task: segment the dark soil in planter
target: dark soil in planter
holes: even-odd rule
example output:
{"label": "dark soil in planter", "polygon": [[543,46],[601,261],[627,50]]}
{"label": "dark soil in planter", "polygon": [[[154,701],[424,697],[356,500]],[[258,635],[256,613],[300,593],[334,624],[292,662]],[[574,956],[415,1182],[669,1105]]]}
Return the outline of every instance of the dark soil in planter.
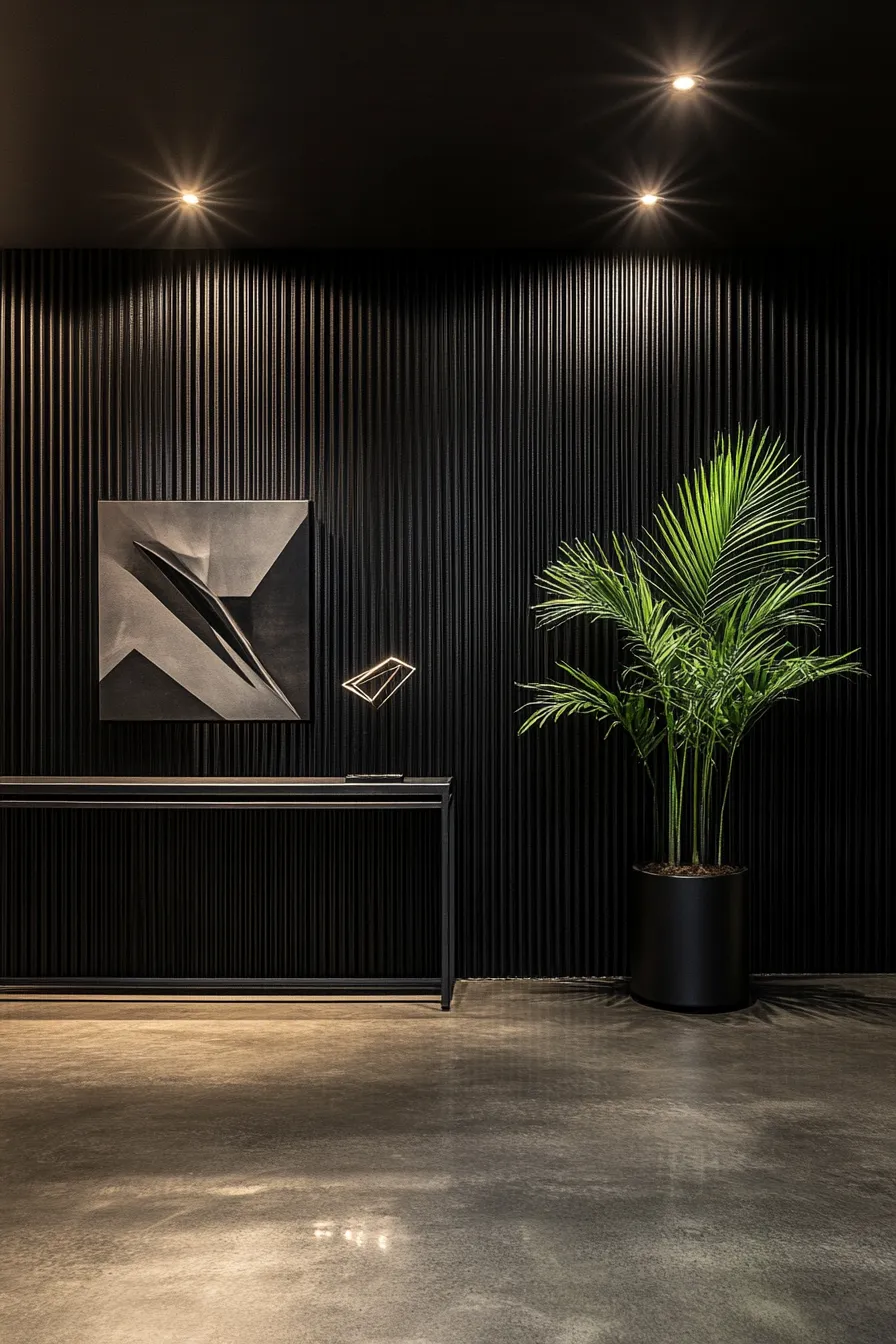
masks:
{"label": "dark soil in planter", "polygon": [[738,866],[705,864],[695,865],[652,862],[642,866],[642,871],[651,875],[664,876],[682,876],[699,877],[730,876],[744,871]]}

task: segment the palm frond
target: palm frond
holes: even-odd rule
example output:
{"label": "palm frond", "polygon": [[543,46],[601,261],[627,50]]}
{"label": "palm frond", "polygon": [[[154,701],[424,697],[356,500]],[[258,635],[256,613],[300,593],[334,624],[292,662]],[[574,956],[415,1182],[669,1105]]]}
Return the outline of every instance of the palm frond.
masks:
{"label": "palm frond", "polygon": [[791,573],[816,561],[819,542],[805,533],[809,492],[796,461],[787,454],[780,440],[767,444],[767,432],[757,437],[755,428],[746,437],[741,430],[735,439],[718,437],[715,456],[680,484],[675,505],[663,497],[655,516],[655,530],[644,538],[644,557],[658,592],[671,609],[700,628],[709,628],[724,609],[743,597],[755,583]]}
{"label": "palm frond", "polygon": [[[523,683],[521,688],[535,693],[535,698],[524,705],[521,710],[532,710],[519,728],[521,734],[550,722],[557,722],[566,717],[579,714],[589,714],[602,721],[618,722],[619,714],[616,696],[608,689],[594,682],[593,686],[575,685],[558,681],[550,681],[541,683]],[[565,665],[559,664],[565,671]]]}
{"label": "palm frond", "polygon": [[843,654],[827,655],[814,651],[757,662],[738,684],[735,692],[729,696],[724,706],[726,721],[740,738],[777,703],[792,698],[794,691],[832,676],[865,675],[863,668],[855,657],[856,650]]}
{"label": "palm frond", "polygon": [[732,620],[745,632],[801,626],[818,629],[823,625],[823,612],[830,604],[825,600],[832,575],[825,561],[816,561],[803,570],[782,575],[776,574],[757,577],[752,586],[717,611],[716,620],[725,630]]}
{"label": "palm frond", "polygon": [[617,724],[630,734],[640,758],[646,761],[661,742],[663,735],[658,717],[645,696],[623,690],[616,693],[581,670],[560,661],[557,666],[571,678],[573,683],[556,681],[528,684],[522,688],[536,692],[536,698],[522,707],[532,711],[520,726],[520,733],[566,717],[582,714],[591,715],[607,725],[608,734]]}
{"label": "palm frond", "polygon": [[581,540],[562,544],[560,559],[548,567],[537,585],[552,596],[535,606],[539,626],[554,627],[578,616],[586,616],[593,622],[604,620],[611,622],[620,630],[623,640],[637,667],[643,669],[648,680],[664,680],[665,671],[678,655],[690,633],[675,625],[672,613],[663,601],[657,599],[635,549],[629,541],[613,536],[612,543],[617,562],[614,566],[596,540],[589,544]]}

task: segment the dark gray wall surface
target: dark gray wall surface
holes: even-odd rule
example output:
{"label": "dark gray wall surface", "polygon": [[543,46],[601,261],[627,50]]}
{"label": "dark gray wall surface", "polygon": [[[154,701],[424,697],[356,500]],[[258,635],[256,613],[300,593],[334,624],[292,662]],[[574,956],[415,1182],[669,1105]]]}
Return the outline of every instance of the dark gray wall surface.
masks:
{"label": "dark gray wall surface", "polygon": [[[2,400],[3,711],[0,768],[4,773],[329,774],[378,769],[458,777],[461,975],[543,975],[625,971],[625,866],[643,853],[647,802],[624,744],[582,721],[517,740],[518,682],[547,674],[558,655],[607,669],[613,641],[588,627],[541,634],[532,627],[533,578],[564,539],[643,525],[657,497],[737,420],[772,425],[804,459],[835,574],[827,647],[861,647],[871,680],[816,688],[771,718],[745,753],[734,809],[734,849],[754,873],[754,968],[795,971],[896,970],[896,927],[889,892],[893,868],[892,645],[893,360],[890,259],[879,256],[615,257],[29,252],[2,254],[0,285]],[[430,973],[435,957],[434,839],[426,818],[4,815],[1,968],[6,975],[258,975]],[[96,500],[100,498],[310,498],[314,501],[313,720],[311,724],[100,724],[97,711]],[[379,714],[340,689],[342,680],[390,652],[410,659],[419,672]]]}

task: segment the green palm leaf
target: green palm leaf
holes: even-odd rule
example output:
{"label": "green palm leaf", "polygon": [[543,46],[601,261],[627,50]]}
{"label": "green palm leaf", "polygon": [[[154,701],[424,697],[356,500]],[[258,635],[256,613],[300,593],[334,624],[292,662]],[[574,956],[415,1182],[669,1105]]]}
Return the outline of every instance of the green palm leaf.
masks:
{"label": "green palm leaf", "polygon": [[640,758],[646,762],[662,741],[663,735],[659,719],[647,698],[640,694],[624,690],[614,692],[581,670],[560,661],[557,665],[572,678],[572,683],[555,681],[528,684],[523,688],[535,692],[535,699],[523,707],[532,711],[520,726],[520,733],[573,715],[588,714],[607,724],[607,733],[618,725],[630,734]]}
{"label": "green palm leaf", "polygon": [[745,436],[740,431],[735,440],[718,436],[715,457],[678,486],[677,506],[663,497],[655,516],[655,530],[644,539],[645,562],[660,596],[676,614],[704,629],[710,628],[731,604],[741,600],[755,585],[786,577],[817,561],[818,541],[805,534],[809,493],[796,462],[785,451],[780,440],[767,444],[767,433],[757,437],[755,429]]}
{"label": "green palm leaf", "polygon": [[689,633],[676,626],[671,610],[654,593],[638,555],[631,543],[613,536],[613,548],[618,563],[614,566],[596,540],[589,544],[581,540],[562,544],[560,559],[548,567],[537,585],[551,595],[535,607],[539,626],[555,626],[582,615],[593,621],[606,620],[617,626],[637,668],[643,670],[648,678],[663,682],[669,665],[674,661]]}

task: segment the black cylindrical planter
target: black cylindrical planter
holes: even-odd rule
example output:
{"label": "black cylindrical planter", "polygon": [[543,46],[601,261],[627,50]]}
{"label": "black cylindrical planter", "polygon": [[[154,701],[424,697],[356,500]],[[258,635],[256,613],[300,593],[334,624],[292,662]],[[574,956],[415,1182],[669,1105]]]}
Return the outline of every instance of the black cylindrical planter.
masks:
{"label": "black cylindrical planter", "polygon": [[701,1012],[722,1011],[745,1007],[749,1002],[749,915],[747,871],[715,876],[669,876],[649,873],[637,865],[631,873],[629,899],[629,930],[632,996],[650,1005],[674,1010]]}

